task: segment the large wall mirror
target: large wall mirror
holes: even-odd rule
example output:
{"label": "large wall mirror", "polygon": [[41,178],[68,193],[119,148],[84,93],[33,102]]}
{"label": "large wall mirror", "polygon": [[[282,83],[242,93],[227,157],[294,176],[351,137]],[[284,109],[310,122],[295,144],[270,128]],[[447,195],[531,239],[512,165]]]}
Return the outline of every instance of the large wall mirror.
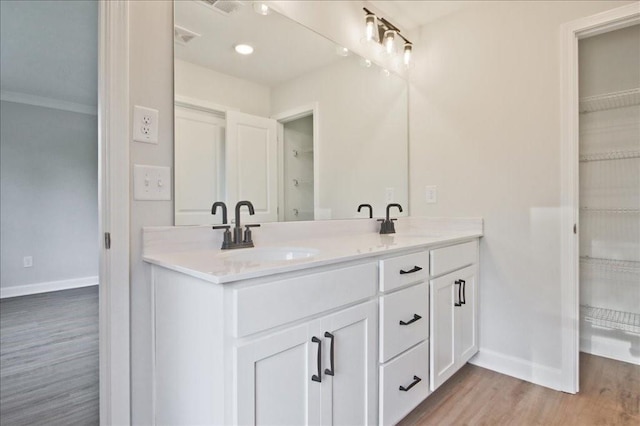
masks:
{"label": "large wall mirror", "polygon": [[[234,5],[235,10],[222,10],[202,0],[175,1],[175,225],[218,224],[221,217],[211,217],[211,204],[219,199],[232,208],[238,200],[251,200],[257,214],[250,220],[260,222],[368,217],[368,212],[357,213],[358,204],[373,204],[375,216],[382,216],[387,202],[397,202],[406,207],[408,198],[408,88],[405,80],[335,45],[332,41],[273,11],[264,15],[250,2],[217,2]],[[254,49],[251,54],[239,54],[235,48],[243,43]]]}

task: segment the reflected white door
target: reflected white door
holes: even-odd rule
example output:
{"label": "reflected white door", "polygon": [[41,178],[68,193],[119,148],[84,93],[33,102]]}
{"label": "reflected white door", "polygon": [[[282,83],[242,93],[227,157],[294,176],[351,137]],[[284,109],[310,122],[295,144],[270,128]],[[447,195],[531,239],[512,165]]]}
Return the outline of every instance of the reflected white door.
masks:
{"label": "reflected white door", "polygon": [[224,132],[225,120],[221,117],[211,113],[183,107],[175,106],[175,225],[196,225],[209,224],[220,220],[211,216],[211,207],[214,201],[225,199],[224,188]]}
{"label": "reflected white door", "polygon": [[[278,194],[277,185],[277,128],[275,120],[234,111],[228,111],[226,123],[226,181],[227,199],[230,210],[238,201],[245,200],[251,201],[255,209],[255,215],[248,219],[243,218],[243,222],[270,222],[277,221]],[[243,217],[247,210],[243,209]]]}

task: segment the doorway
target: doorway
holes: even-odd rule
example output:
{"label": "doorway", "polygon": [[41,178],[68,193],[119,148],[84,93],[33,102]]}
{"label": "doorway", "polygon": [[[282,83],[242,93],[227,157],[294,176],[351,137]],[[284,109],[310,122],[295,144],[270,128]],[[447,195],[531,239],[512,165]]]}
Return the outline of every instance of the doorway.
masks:
{"label": "doorway", "polygon": [[0,132],[1,136],[1,232],[2,236],[0,302],[2,344],[1,355],[0,405],[3,422],[19,424],[51,423],[99,424],[99,258],[101,250],[99,235],[98,43],[99,37],[99,1],[87,0],[74,2],[1,1],[1,48],[2,52]]}
{"label": "doorway", "polygon": [[580,351],[586,353],[640,365],[640,24],[630,26],[579,40],[579,94],[580,98],[579,133],[579,214]]}
{"label": "doorway", "polygon": [[[561,28],[562,40],[562,94],[561,122],[562,126],[561,163],[561,245],[562,319],[563,323],[562,340],[562,381],[561,390],[570,393],[577,393],[579,388],[580,322],[580,303],[587,301],[580,295],[580,257],[585,248],[579,236],[583,228],[581,205],[581,184],[579,171],[582,165],[581,159],[586,163],[587,158],[581,155],[580,149],[581,139],[579,75],[579,41],[636,25],[640,23],[640,12],[638,2],[565,24]],[[610,209],[618,209],[612,203]],[[605,246],[593,247],[598,250]],[[585,214],[593,214],[597,212],[590,212]]]}

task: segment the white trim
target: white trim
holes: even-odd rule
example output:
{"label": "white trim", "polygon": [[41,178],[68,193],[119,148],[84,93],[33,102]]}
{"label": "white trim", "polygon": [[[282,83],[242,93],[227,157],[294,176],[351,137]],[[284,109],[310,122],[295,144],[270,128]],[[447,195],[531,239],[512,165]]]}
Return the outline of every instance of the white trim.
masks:
{"label": "white trim", "polygon": [[640,22],[640,1],[635,3],[564,24],[561,28],[561,192],[561,271],[562,369],[562,383],[561,390],[575,394],[579,389],[579,279],[578,271],[579,261],[578,235],[573,233],[574,225],[578,226],[578,209],[579,205],[578,186],[579,99],[578,94],[578,39],[583,38],[626,27]]}
{"label": "white trim", "polygon": [[88,277],[77,278],[46,282],[42,282],[22,285],[8,286],[0,288],[0,299],[37,294],[85,287],[98,285],[99,281],[98,276],[92,276]]}
{"label": "white trim", "polygon": [[97,116],[97,106],[88,105],[56,99],[27,94],[25,93],[2,90],[0,93],[0,101],[17,103],[54,109],[77,113]]}
{"label": "white trim", "polygon": [[198,110],[210,113],[220,117],[225,118],[227,111],[239,111],[239,109],[230,107],[200,99],[188,97],[176,94],[174,98],[174,105],[177,106]]}
{"label": "white trim", "polygon": [[[313,145],[314,189],[314,220],[320,219],[319,215],[320,203],[320,121],[319,102],[315,102],[308,104],[293,108],[270,116],[280,123],[284,123],[310,115],[313,117]],[[279,129],[278,142],[280,154],[284,148],[281,141],[282,133],[281,129]],[[279,207],[282,206],[281,200],[279,195]],[[278,168],[282,171],[282,166]],[[283,188],[280,184],[278,188]]]}
{"label": "white trim", "polygon": [[[127,425],[131,424],[130,371],[130,301],[129,297],[130,265],[129,249],[130,239],[129,223],[130,219],[129,113],[130,109],[129,88],[129,2],[120,0],[99,1],[99,60],[98,73],[99,185],[99,214],[100,268],[99,318],[100,400],[100,425]],[[104,249],[104,232],[111,233],[111,250]]]}
{"label": "white trim", "polygon": [[474,365],[536,384],[556,390],[561,390],[562,378],[562,370],[556,369],[542,365],[523,359],[505,355],[495,352],[481,349],[469,362]]}

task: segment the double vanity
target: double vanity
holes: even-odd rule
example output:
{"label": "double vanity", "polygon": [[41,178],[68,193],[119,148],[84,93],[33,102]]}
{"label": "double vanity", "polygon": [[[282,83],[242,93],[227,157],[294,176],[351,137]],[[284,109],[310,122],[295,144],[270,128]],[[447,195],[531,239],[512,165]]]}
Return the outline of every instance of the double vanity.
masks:
{"label": "double vanity", "polygon": [[156,424],[341,424],[356,425],[397,423],[460,368],[477,352],[478,240],[482,235],[482,219],[437,219],[406,217],[395,222],[396,234],[378,235],[379,224],[373,219],[277,223],[265,223],[253,233],[255,248],[221,251],[222,235],[208,227],[174,227],[144,229],[144,258],[150,265],[153,300],[154,344],[154,407]]}

